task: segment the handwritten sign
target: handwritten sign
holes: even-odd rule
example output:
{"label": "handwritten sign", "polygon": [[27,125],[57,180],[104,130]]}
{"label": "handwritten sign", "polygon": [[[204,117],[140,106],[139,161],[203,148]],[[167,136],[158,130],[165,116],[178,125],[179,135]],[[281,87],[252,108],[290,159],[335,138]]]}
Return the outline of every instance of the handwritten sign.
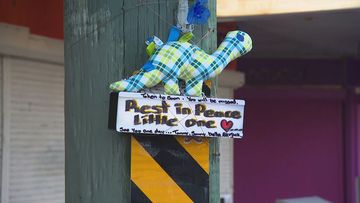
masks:
{"label": "handwritten sign", "polygon": [[118,92],[116,102],[111,103],[116,104],[116,113],[114,127],[118,132],[127,133],[170,135],[218,137],[242,138],[243,134],[243,126],[244,108],[245,102],[242,100],[194,97],[144,93]]}

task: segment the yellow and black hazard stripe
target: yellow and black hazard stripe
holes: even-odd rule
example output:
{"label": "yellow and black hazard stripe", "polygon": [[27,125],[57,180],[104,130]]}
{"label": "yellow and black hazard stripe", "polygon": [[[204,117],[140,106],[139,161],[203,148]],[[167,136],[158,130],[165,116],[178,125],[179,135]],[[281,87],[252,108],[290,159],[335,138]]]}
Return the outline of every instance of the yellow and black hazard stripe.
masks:
{"label": "yellow and black hazard stripe", "polygon": [[155,203],[174,203],[179,202],[183,203],[192,202],[199,202],[204,203],[209,202],[209,143],[207,138],[197,138],[169,136],[147,136],[133,135],[131,142],[131,178],[132,184],[131,193],[132,203],[154,202]]}

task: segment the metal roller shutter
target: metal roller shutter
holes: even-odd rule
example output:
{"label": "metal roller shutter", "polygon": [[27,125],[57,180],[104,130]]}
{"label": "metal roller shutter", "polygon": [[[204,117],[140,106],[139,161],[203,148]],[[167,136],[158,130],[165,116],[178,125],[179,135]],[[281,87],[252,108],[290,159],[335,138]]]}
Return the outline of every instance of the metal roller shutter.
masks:
{"label": "metal roller shutter", "polygon": [[40,62],[8,58],[4,58],[3,67],[4,113],[4,136],[2,190],[2,203],[20,203],[47,203],[64,202],[64,71],[63,66]]}
{"label": "metal roller shutter", "polygon": [[232,201],[233,189],[233,140],[224,138],[220,140],[220,192],[221,196],[224,200],[225,203],[231,203]]}
{"label": "metal roller shutter", "polygon": [[[224,203],[232,203],[233,187],[233,139],[225,138],[220,138],[220,192],[221,198]],[[232,88],[224,87],[220,84],[218,90],[218,97],[221,98],[233,98],[233,90]]]}

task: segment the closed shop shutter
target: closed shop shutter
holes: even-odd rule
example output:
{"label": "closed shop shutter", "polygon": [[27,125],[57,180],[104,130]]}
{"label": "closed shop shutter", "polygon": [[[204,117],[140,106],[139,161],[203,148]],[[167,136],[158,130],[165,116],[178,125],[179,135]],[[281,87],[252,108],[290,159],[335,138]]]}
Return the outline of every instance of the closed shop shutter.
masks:
{"label": "closed shop shutter", "polygon": [[220,140],[220,193],[222,197],[232,199],[231,197],[233,193],[233,139],[223,138],[221,139]]}
{"label": "closed shop shutter", "polygon": [[[220,138],[220,193],[222,202],[227,203],[232,203],[233,187],[233,139],[227,138]],[[221,83],[219,84],[218,93],[218,97],[221,98],[233,98],[233,89],[228,87],[223,87]],[[228,81],[223,79],[222,81]]]}
{"label": "closed shop shutter", "polygon": [[17,203],[48,203],[64,202],[64,71],[63,66],[40,62],[8,58],[4,58],[3,66],[4,116],[4,136],[2,190],[2,202]]}

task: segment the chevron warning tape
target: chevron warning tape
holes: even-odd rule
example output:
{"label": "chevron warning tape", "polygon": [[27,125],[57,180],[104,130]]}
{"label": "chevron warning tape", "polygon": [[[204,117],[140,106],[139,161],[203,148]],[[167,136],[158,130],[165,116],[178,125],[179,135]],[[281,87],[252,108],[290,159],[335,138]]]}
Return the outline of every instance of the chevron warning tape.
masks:
{"label": "chevron warning tape", "polygon": [[131,193],[132,203],[154,202],[155,203],[176,203],[199,202],[204,203],[209,202],[209,142],[207,138],[181,137],[170,136],[166,137],[152,136],[145,136],[133,135],[131,141],[131,178],[132,184]]}

